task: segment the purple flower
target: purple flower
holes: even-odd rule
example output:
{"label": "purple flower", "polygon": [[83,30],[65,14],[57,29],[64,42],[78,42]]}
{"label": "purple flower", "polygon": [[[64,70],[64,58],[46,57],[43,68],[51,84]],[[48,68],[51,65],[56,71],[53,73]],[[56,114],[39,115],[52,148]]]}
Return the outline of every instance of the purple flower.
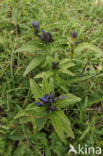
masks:
{"label": "purple flower", "polygon": [[76,46],[82,42],[78,41],[76,43],[75,41],[75,46]]}
{"label": "purple flower", "polygon": [[37,107],[41,106],[40,102],[35,102],[36,106],[39,106]]}
{"label": "purple flower", "polygon": [[34,25],[35,23],[33,20],[30,24]]}
{"label": "purple flower", "polygon": [[36,26],[38,26],[39,28],[40,25],[38,21],[36,24]]}
{"label": "purple flower", "polygon": [[79,34],[75,31],[73,32],[70,33],[70,34],[73,39],[76,39],[78,35]]}
{"label": "purple flower", "polygon": [[50,32],[45,32],[43,29],[42,31],[42,35],[39,34],[39,30],[40,26],[39,22],[36,22],[36,24],[33,20],[31,23],[33,28],[34,28],[34,34],[39,37],[42,41],[46,43],[50,43],[54,41]]}
{"label": "purple flower", "polygon": [[66,96],[64,95],[57,97],[56,100],[61,100],[66,98]]}
{"label": "purple flower", "polygon": [[55,103],[57,99],[55,96],[55,94],[53,92],[52,90],[51,93],[49,95],[47,94],[38,100],[41,100],[39,102],[35,102],[36,106],[40,107],[45,106],[47,108],[47,112],[52,112],[58,110],[57,107],[56,107],[52,104]]}
{"label": "purple flower", "polygon": [[40,101],[41,102],[35,102],[36,106],[40,107],[45,105],[45,103]]}
{"label": "purple flower", "polygon": [[57,107],[56,107],[52,105],[50,108],[50,110],[53,110],[51,111],[57,110]]}
{"label": "purple flower", "polygon": [[50,32],[45,32],[43,29],[42,32],[41,40],[46,43],[50,43],[54,41]]}
{"label": "purple flower", "polygon": [[56,111],[58,110],[58,108],[52,105],[47,109],[47,112],[53,113],[51,112]]}
{"label": "purple flower", "polygon": [[33,20],[31,23],[33,28],[34,28],[34,34],[37,35],[38,35],[39,31],[39,29],[40,25],[38,21],[36,24]]}
{"label": "purple flower", "polygon": [[55,96],[52,90],[49,97],[51,98],[55,98],[53,97]]}
{"label": "purple flower", "polygon": [[52,69],[56,70],[54,69],[60,69],[59,65],[58,67],[59,63],[60,62],[52,62]]}
{"label": "purple flower", "polygon": [[49,96],[47,93],[46,95],[41,98],[40,100],[44,102],[48,102]]}
{"label": "purple flower", "polygon": [[42,32],[43,36],[45,32],[43,29]]}

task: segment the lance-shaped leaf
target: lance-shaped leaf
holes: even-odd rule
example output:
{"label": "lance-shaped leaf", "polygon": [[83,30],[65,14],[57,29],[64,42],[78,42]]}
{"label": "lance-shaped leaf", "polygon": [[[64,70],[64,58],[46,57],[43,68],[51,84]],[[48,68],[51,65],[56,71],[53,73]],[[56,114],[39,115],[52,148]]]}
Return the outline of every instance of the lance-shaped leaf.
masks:
{"label": "lance-shaped leaf", "polygon": [[17,156],[21,156],[19,155],[23,156],[25,153],[25,149],[26,151],[25,146],[26,145],[21,145],[23,146],[19,145],[14,152],[14,154],[12,155]]}
{"label": "lance-shaped leaf", "polygon": [[52,113],[50,116],[50,118],[52,122],[54,128],[56,132],[63,142],[66,142],[64,135],[62,121],[61,123],[60,117],[59,119],[56,113]]}
{"label": "lance-shaped leaf", "polygon": [[65,74],[69,75],[74,76],[74,75],[75,74],[70,71],[66,69],[60,69],[59,72]]}
{"label": "lance-shaped leaf", "polygon": [[37,118],[36,121],[36,127],[37,131],[40,131],[43,127],[44,129],[45,123],[46,125],[47,118],[46,117],[42,118],[44,117],[40,118]]}
{"label": "lance-shaped leaf", "polygon": [[35,79],[42,78],[46,75],[47,78],[51,77],[53,75],[53,71],[45,71],[47,72],[42,72],[38,74],[34,77]]}
{"label": "lance-shaped leaf", "polygon": [[61,119],[64,131],[65,131],[66,134],[67,132],[67,136],[70,137],[74,138],[74,136],[73,132],[71,128],[71,124],[69,120],[66,116],[63,111],[60,110],[56,112],[59,118]]}
{"label": "lance-shaped leaf", "polygon": [[9,128],[9,127],[2,125],[0,125],[0,133],[6,134],[8,132]]}
{"label": "lance-shaped leaf", "polygon": [[33,95],[35,99],[41,98],[42,97],[42,93],[36,82],[32,79],[30,79],[30,87]]}
{"label": "lance-shaped leaf", "polygon": [[60,110],[53,112],[50,116],[50,118],[54,127],[56,132],[57,132],[58,136],[60,137],[63,142],[66,142],[66,138],[69,137],[75,138],[74,137],[74,135],[72,131],[70,122],[63,112]]}
{"label": "lance-shaped leaf", "polygon": [[36,118],[38,118],[46,116],[47,112],[46,111],[46,107],[39,107],[35,106],[35,105],[34,103],[34,107],[27,107],[25,110],[26,114],[28,114],[32,115]]}
{"label": "lance-shaped leaf", "polygon": [[54,91],[54,85],[53,78],[49,78],[51,79],[48,81],[46,75],[43,77],[42,86],[42,91],[43,95],[48,94],[50,94],[51,91],[55,92]]}
{"label": "lance-shaped leaf", "polygon": [[38,40],[32,40],[28,42],[21,47],[17,49],[16,50],[14,53],[21,52],[34,52],[38,50],[41,50],[42,49],[42,45],[40,44]]}
{"label": "lance-shaped leaf", "polygon": [[70,59],[66,58],[61,60],[60,59],[59,65],[62,65],[71,61]]}
{"label": "lance-shaped leaf", "polygon": [[54,82],[53,78],[50,78],[49,85],[50,92],[51,91],[55,92],[54,91]]}
{"label": "lance-shaped leaf", "polygon": [[61,66],[62,69],[67,69],[72,67],[76,65],[75,64],[71,62],[70,63],[66,63]]}
{"label": "lance-shaped leaf", "polygon": [[29,117],[29,121],[31,116],[31,121],[33,118],[37,118],[44,117],[46,114],[46,110],[45,112],[46,108],[44,107],[40,108],[42,107],[37,107],[34,103],[29,105],[23,110],[22,110],[16,114],[15,119],[26,117]]}
{"label": "lance-shaped leaf", "polygon": [[90,43],[85,42],[80,44],[75,48],[74,53],[74,55],[79,56],[82,52],[84,49],[88,49],[93,51],[99,54],[100,55],[102,55],[102,53],[101,49],[94,45]]}
{"label": "lance-shaped leaf", "polygon": [[80,101],[81,99],[79,97],[75,96],[72,94],[67,94],[69,95],[64,95],[64,98],[60,100],[58,100],[55,104],[55,106],[60,108],[64,108],[71,105],[72,104],[73,104]]}
{"label": "lance-shaped leaf", "polygon": [[44,59],[40,56],[36,57],[30,62],[25,71],[23,75],[24,76],[25,76],[31,71],[37,67],[39,65],[40,65],[43,60]]}

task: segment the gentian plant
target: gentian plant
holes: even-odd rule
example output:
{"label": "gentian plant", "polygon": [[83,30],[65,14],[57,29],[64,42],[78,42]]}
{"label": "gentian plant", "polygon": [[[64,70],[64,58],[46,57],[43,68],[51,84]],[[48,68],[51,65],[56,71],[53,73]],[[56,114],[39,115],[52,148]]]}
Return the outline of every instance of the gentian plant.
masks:
{"label": "gentian plant", "polygon": [[[66,137],[70,137],[74,138],[74,133],[73,135],[72,127],[68,118],[66,117],[65,112],[65,108],[67,109],[72,104],[76,103],[80,101],[80,98],[79,98],[74,95],[69,93],[69,85],[75,82],[75,83],[83,79],[80,76],[78,79],[78,73],[81,73],[81,69],[77,70],[76,65],[76,64],[80,66],[80,67],[84,67],[84,62],[82,59],[85,55],[86,54],[81,52],[86,48],[96,51],[95,55],[101,56],[101,51],[96,47],[95,46],[88,43],[83,44],[79,44],[77,38],[78,40],[78,35],[77,31],[71,32],[71,38],[69,44],[70,42],[71,49],[70,53],[65,56],[62,54],[58,53],[54,51],[52,46],[56,46],[48,43],[52,43],[54,41],[50,32],[45,32],[44,29],[41,33],[39,23],[32,22],[31,25],[32,24],[34,31],[35,37],[36,35],[39,39],[39,40],[47,44],[41,44],[43,43],[39,42],[38,47],[36,43],[38,40],[35,42],[31,40],[28,45],[18,50],[18,51],[22,51],[27,50],[34,52],[35,48],[40,48],[41,52],[38,51],[37,54],[29,64],[26,69],[23,76],[27,76],[29,73],[35,69],[40,69],[35,72],[35,76],[34,77],[32,73],[32,79],[30,79],[30,86],[33,97],[33,99],[32,103],[28,105],[25,109],[21,110],[16,116],[16,119],[21,118],[20,121],[23,123],[27,122],[31,123],[33,128],[33,132],[36,134],[37,132],[41,130],[48,124],[52,125],[60,138],[61,138],[63,142],[66,142]],[[77,77],[75,77],[75,74],[71,69],[75,67]],[[78,56],[82,58],[78,60]],[[91,57],[91,54],[88,54],[89,57]],[[46,46],[48,50],[47,52],[46,50]],[[73,79],[73,76],[76,78]],[[35,79],[36,81],[33,80]],[[42,78],[42,83],[41,81]]]}
{"label": "gentian plant", "polygon": [[27,119],[30,118],[29,122],[31,121],[33,125],[34,128],[35,126],[34,131],[36,132],[40,131],[45,126],[49,119],[51,122],[55,130],[64,143],[66,143],[66,139],[67,137],[71,137],[74,138],[74,136],[69,119],[66,116],[63,110],[63,108],[69,107],[70,105],[80,101],[80,98],[77,97],[71,94],[64,94],[57,97],[55,96],[54,87],[54,83],[52,78],[51,77],[48,81],[46,77],[44,77],[42,81],[41,88],[38,86],[36,82],[32,79],[30,79],[30,85],[34,100],[34,102],[26,107],[26,108],[17,114],[16,119],[20,117],[22,121]]}

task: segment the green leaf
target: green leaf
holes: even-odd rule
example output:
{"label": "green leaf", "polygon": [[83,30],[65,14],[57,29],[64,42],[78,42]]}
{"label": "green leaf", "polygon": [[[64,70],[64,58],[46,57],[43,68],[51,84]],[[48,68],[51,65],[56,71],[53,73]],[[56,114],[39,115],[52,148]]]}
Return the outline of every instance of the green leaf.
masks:
{"label": "green leaf", "polygon": [[54,128],[56,132],[63,142],[66,142],[64,135],[62,123],[60,119],[58,117],[56,113],[52,113],[50,116],[50,118],[52,122]]}
{"label": "green leaf", "polygon": [[0,105],[1,107],[4,103],[5,104],[4,100],[0,97]]}
{"label": "green leaf", "polygon": [[[32,133],[30,130],[27,126],[23,125],[23,129],[21,125],[18,125],[17,129],[14,130],[10,132],[8,138],[14,141],[17,141],[18,140],[18,141],[21,141],[27,138],[26,137],[25,134],[28,136],[28,140],[32,136]],[[19,133],[18,133],[18,129],[19,129]],[[25,131],[25,134],[24,134],[24,131]],[[18,135],[18,134],[20,134]]]}
{"label": "green leaf", "polygon": [[69,120],[66,116],[62,110],[59,110],[56,112],[59,118],[61,118],[62,121],[69,126],[71,126],[71,124]]}
{"label": "green leaf", "polygon": [[4,153],[3,151],[5,150],[5,142],[1,136],[0,139],[0,155],[3,156],[3,152]]}
{"label": "green leaf", "polygon": [[36,128],[37,130],[36,124],[36,120],[35,118],[32,122],[33,128],[33,132],[35,135],[37,131]]}
{"label": "green leaf", "polygon": [[4,125],[0,125],[0,133],[5,134],[8,132],[9,129],[10,128]]}
{"label": "green leaf", "polygon": [[63,111],[60,110],[56,112],[59,118],[61,119],[64,131],[67,133],[68,137],[70,137],[74,138],[74,136],[73,132],[71,128],[71,124],[69,120],[66,116]]}
{"label": "green leaf", "polygon": [[88,49],[98,53],[101,53],[102,55],[102,53],[101,49],[90,43],[85,42],[80,44],[76,47],[78,48],[75,48],[74,53],[74,55],[78,56],[77,55],[79,56],[82,52],[84,49]]}
{"label": "green leaf", "polygon": [[25,116],[26,114],[24,110],[20,111],[15,117],[15,119]]}
{"label": "green leaf", "polygon": [[39,65],[40,65],[43,60],[44,59],[40,56],[36,57],[30,62],[25,71],[23,75],[24,76],[25,76],[31,71],[37,67]]}
{"label": "green leaf", "polygon": [[58,100],[55,104],[55,106],[62,108],[64,108],[71,105],[72,104],[73,104],[80,101],[81,99],[79,97],[75,96],[73,94],[69,94],[67,95],[63,95],[63,96],[67,97],[61,100]]}
{"label": "green leaf", "polygon": [[40,131],[43,127],[44,129],[45,123],[46,125],[47,118],[46,117],[44,118],[40,118],[36,119],[36,125],[37,131]]}
{"label": "green leaf", "polygon": [[44,107],[43,108],[37,107],[33,102],[33,106],[31,107],[27,106],[29,107],[27,107],[23,110],[17,113],[17,116],[16,114],[15,119],[21,118],[22,122],[24,123],[29,122],[33,120],[33,118],[37,118],[44,117],[46,114],[45,110],[47,109]]}
{"label": "green leaf", "polygon": [[62,65],[66,63],[72,61],[70,59],[66,58],[61,60],[60,61],[59,65]]}
{"label": "green leaf", "polygon": [[53,78],[49,78],[51,79],[48,81],[46,76],[43,77],[42,85],[43,83],[42,88],[43,95],[47,94],[48,93],[49,95],[52,90],[54,93],[54,83]]}
{"label": "green leaf", "polygon": [[44,117],[46,114],[46,107],[43,107],[43,108],[35,106],[37,107],[34,109],[29,108],[25,110],[25,111],[27,115],[31,115],[35,118],[37,118]]}
{"label": "green leaf", "polygon": [[23,144],[21,145],[19,145],[14,152],[13,156],[24,156],[25,150],[25,148]]}
{"label": "green leaf", "polygon": [[72,67],[76,65],[73,63],[67,63],[65,64],[64,64],[60,67],[63,69],[67,69]]}
{"label": "green leaf", "polygon": [[0,43],[1,45],[5,45],[5,40],[2,38],[0,38]]}
{"label": "green leaf", "polygon": [[81,77],[77,78],[79,77],[66,81],[66,83],[65,82],[65,80],[63,84],[69,84],[69,85],[75,83],[79,82],[84,81],[93,77],[95,75],[90,75],[88,76],[89,75]]}
{"label": "green leaf", "polygon": [[54,93],[54,82],[53,78],[50,78],[49,85],[50,92],[53,91]]}
{"label": "green leaf", "polygon": [[91,107],[92,105],[103,101],[103,97],[99,97],[101,98],[95,99],[92,101],[88,103],[88,107]]}
{"label": "green leaf", "polygon": [[35,105],[35,101],[34,103],[27,106],[25,110],[26,112],[32,110],[35,112],[40,113],[38,112],[43,112],[45,109],[45,107],[38,107]]}
{"label": "green leaf", "polygon": [[36,98],[37,99],[42,97],[42,93],[40,89],[36,83],[33,79],[30,79],[30,85],[32,93],[35,99]]}
{"label": "green leaf", "polygon": [[42,72],[38,74],[34,77],[35,79],[38,78],[43,78],[45,76],[48,78],[52,76],[53,74],[53,72],[51,71],[45,71],[47,72]]}
{"label": "green leaf", "polygon": [[90,131],[93,126],[93,124],[95,121],[94,117],[91,122],[92,123],[87,124],[89,125],[85,127],[87,128],[83,131],[85,132],[82,132],[82,134],[80,138],[79,139],[79,140],[83,140],[87,135]]}
{"label": "green leaf", "polygon": [[57,84],[57,87],[61,88],[61,89],[67,93],[68,93],[68,88],[66,86],[60,85]]}
{"label": "green leaf", "polygon": [[6,134],[8,132],[9,128],[9,127],[2,125],[0,125],[0,133]]}
{"label": "green leaf", "polygon": [[75,75],[70,71],[66,69],[60,69],[59,72],[61,72],[61,73],[73,76]]}
{"label": "green leaf", "polygon": [[26,116],[25,116],[21,118],[22,125],[23,124],[25,124],[29,122],[33,122],[31,121],[35,118],[32,116],[28,116],[30,115]]}
{"label": "green leaf", "polygon": [[90,79],[99,77],[103,77],[103,73],[100,73],[91,75],[87,76],[89,75],[81,77],[72,79],[67,81],[65,81],[63,82],[62,80],[62,84],[66,85],[67,84],[68,85],[79,82],[84,81]]}
{"label": "green leaf", "polygon": [[73,132],[71,128],[71,125],[69,120],[61,110],[60,110],[53,112],[50,116],[50,118],[55,129],[58,135],[61,139],[62,141],[66,143],[65,137],[66,139],[66,137],[70,137],[74,138],[74,136]]}
{"label": "green leaf", "polygon": [[33,40],[31,41],[30,41],[25,44],[21,47],[17,49],[16,49],[15,53],[18,52],[36,52],[34,51],[39,50],[43,47],[42,46],[38,41],[39,40],[34,40],[36,41]]}
{"label": "green leaf", "polygon": [[9,127],[2,125],[0,125],[0,129],[9,130]]}
{"label": "green leaf", "polygon": [[[64,85],[66,86],[68,84],[66,80],[62,79],[59,75],[56,74],[55,79],[56,79],[56,83],[59,85],[57,86]],[[66,82],[65,83],[65,81],[66,81]]]}
{"label": "green leaf", "polygon": [[43,95],[48,94],[50,93],[49,84],[47,79],[45,75],[43,78],[42,85],[42,89]]}

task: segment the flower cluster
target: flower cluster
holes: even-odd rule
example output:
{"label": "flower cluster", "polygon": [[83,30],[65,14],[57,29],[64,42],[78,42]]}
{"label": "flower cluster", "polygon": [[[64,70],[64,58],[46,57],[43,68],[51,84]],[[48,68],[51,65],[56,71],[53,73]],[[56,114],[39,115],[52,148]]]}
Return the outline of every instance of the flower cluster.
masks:
{"label": "flower cluster", "polygon": [[37,22],[36,24],[33,20],[31,23],[33,28],[34,28],[34,34],[40,38],[43,42],[47,44],[48,43],[50,43],[54,41],[52,37],[52,34],[49,32],[44,32],[46,31],[42,30],[42,35],[39,35],[40,29],[39,31],[40,28],[40,24]]}
{"label": "flower cluster", "polygon": [[60,69],[59,65],[58,67],[59,63],[60,62],[52,62],[52,69],[56,70],[54,69]]}
{"label": "flower cluster", "polygon": [[73,32],[70,33],[70,34],[73,39],[76,39],[78,35],[79,34],[75,31]]}
{"label": "flower cluster", "polygon": [[31,23],[34,29],[34,34],[37,35],[38,35],[40,26],[38,25],[41,25],[37,22],[36,24],[33,20]]}
{"label": "flower cluster", "polygon": [[76,46],[81,43],[80,41],[76,41],[77,37],[78,37],[78,33],[75,31],[71,31],[70,34],[71,38],[75,41],[74,44]]}
{"label": "flower cluster", "polygon": [[47,110],[48,112],[52,112],[57,110],[57,107],[56,107],[52,104],[57,101],[56,100],[55,96],[53,92],[51,92],[50,95],[47,94],[40,99],[39,98],[40,101],[39,102],[35,102],[36,106],[40,107],[45,106],[47,106]]}
{"label": "flower cluster", "polygon": [[76,43],[75,41],[75,46],[76,46],[82,42],[78,41]]}
{"label": "flower cluster", "polygon": [[42,29],[42,33],[41,40],[42,40],[46,43],[49,43],[54,41],[50,32],[46,32],[43,30]]}

